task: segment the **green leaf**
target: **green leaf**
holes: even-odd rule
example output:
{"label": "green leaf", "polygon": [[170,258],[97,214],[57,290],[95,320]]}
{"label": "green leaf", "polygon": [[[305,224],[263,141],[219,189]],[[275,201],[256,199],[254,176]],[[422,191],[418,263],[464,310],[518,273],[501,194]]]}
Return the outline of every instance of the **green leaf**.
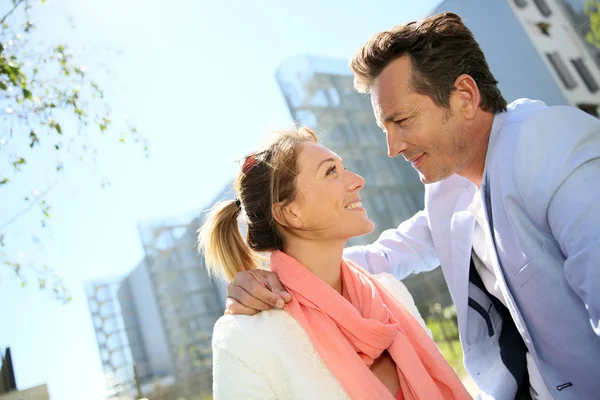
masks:
{"label": "green leaf", "polygon": [[0,179],[0,186],[5,185],[9,182],[9,179],[5,177],[5,179],[4,177],[1,181]]}
{"label": "green leaf", "polygon": [[30,146],[32,149],[36,143],[39,145],[39,139],[36,134],[34,130],[33,129],[30,133],[30,137],[31,141]]}
{"label": "green leaf", "polygon": [[23,88],[22,90],[24,98],[30,100],[32,100],[32,92],[27,89]]}
{"label": "green leaf", "polygon": [[51,118],[50,117],[49,123],[50,127],[55,129],[58,133],[60,135],[62,135],[62,129],[59,123],[58,123],[54,120]]}
{"label": "green leaf", "polygon": [[19,166],[22,165],[26,164],[26,161],[23,157],[19,158],[15,161],[13,163],[13,167],[18,170],[20,171],[20,170]]}

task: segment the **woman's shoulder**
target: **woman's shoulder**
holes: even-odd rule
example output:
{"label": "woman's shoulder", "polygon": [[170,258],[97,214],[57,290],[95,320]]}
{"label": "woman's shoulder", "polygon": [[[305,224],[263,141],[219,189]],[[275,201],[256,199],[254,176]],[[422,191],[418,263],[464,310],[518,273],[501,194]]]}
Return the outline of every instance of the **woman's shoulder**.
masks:
{"label": "woman's shoulder", "polygon": [[287,333],[297,331],[299,326],[295,319],[282,309],[273,309],[272,310],[264,311],[252,316],[242,315],[227,315],[223,316],[215,323],[213,331],[213,347],[225,346],[230,350],[236,350],[238,346],[241,350],[249,348],[248,343],[269,343],[274,344],[282,339]]}

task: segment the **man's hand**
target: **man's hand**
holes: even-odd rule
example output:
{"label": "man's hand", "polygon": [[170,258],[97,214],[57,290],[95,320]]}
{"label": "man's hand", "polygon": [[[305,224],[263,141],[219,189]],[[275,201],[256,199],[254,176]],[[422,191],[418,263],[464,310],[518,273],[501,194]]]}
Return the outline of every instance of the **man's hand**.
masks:
{"label": "man's hand", "polygon": [[233,314],[254,315],[261,311],[268,310],[274,307],[283,308],[285,302],[289,302],[292,297],[285,289],[279,280],[277,274],[269,271],[261,270],[256,270],[240,272],[235,275],[234,279],[227,287],[226,314]]}

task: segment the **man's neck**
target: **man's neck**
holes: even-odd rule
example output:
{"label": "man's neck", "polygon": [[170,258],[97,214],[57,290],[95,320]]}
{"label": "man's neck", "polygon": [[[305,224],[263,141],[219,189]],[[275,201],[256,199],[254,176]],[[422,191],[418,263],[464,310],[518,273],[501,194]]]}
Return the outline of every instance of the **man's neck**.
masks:
{"label": "man's neck", "polygon": [[494,114],[490,113],[483,113],[481,117],[475,132],[478,132],[473,136],[470,161],[458,174],[468,179],[472,182],[479,188],[481,187],[485,168],[486,157],[494,118]]}
{"label": "man's neck", "polygon": [[337,291],[341,293],[342,287],[341,268],[342,254],[345,243],[341,242],[336,243],[311,241],[298,238],[290,238],[286,247],[285,253],[297,260],[301,264],[315,275]]}

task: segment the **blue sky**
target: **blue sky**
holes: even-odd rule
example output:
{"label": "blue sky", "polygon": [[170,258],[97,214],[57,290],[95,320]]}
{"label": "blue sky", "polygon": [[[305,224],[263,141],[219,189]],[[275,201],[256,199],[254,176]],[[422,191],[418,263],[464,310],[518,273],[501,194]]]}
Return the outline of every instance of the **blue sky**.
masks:
{"label": "blue sky", "polygon": [[[150,141],[150,159],[145,159],[137,147],[118,145],[116,140],[104,140],[100,145],[103,152],[98,164],[85,163],[67,169],[47,199],[53,204],[51,234],[42,253],[24,251],[24,261],[44,262],[54,267],[73,292],[74,301],[63,307],[49,296],[32,288],[20,289],[16,280],[6,273],[0,273],[0,303],[2,307],[0,330],[0,347],[12,347],[18,385],[22,388],[48,382],[52,400],[103,399],[104,382],[82,283],[93,278],[122,274],[134,267],[143,254],[136,226],[141,221],[193,213],[203,208],[237,173],[236,158],[254,149],[269,130],[289,126],[292,122],[274,78],[276,67],[290,57],[307,54],[346,59],[375,32],[424,16],[439,2],[435,0],[357,1],[235,1],[211,2],[195,0],[56,0],[39,7],[34,17],[39,27],[38,33],[46,42],[68,42],[74,49],[85,48],[83,60],[92,75],[101,62],[108,64],[115,77],[102,80],[116,112],[131,119]],[[41,163],[33,163],[12,190],[31,190],[45,186]],[[28,214],[13,229],[18,245],[25,244],[30,227],[38,223],[37,217]],[[113,184],[107,189],[100,189],[100,180],[106,173]],[[66,15],[73,15],[75,30],[68,29]],[[14,245],[11,251],[18,253],[22,250]]]}

